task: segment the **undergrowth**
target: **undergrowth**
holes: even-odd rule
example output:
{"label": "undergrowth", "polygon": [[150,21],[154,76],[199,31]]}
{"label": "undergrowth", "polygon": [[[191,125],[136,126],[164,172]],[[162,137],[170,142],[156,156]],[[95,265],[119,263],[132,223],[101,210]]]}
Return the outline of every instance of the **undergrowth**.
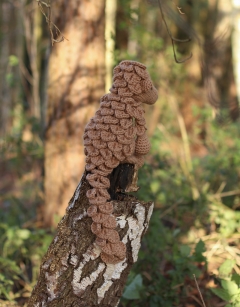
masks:
{"label": "undergrowth", "polygon": [[[240,174],[240,132],[239,123],[232,123],[225,126],[219,126],[211,117],[210,112],[206,111],[201,113],[198,109],[200,122],[203,116],[208,126],[208,134],[202,143],[206,153],[202,156],[191,154],[190,159],[185,151],[187,147],[181,139],[178,144],[179,150],[177,159],[176,152],[171,151],[171,140],[169,136],[174,137],[171,131],[171,125],[167,125],[156,131],[152,138],[152,148],[151,155],[139,174],[139,184],[141,188],[138,193],[138,197],[147,201],[151,199],[155,201],[155,211],[152,217],[149,230],[144,239],[138,261],[129,277],[121,303],[122,307],[148,306],[153,307],[162,306],[166,307],[179,306],[203,306],[194,279],[195,275],[207,306],[222,306],[221,299],[229,303],[225,306],[234,307],[240,306],[240,256],[239,234],[240,226],[240,188],[239,184]],[[218,275],[224,265],[220,266],[225,260],[232,263],[224,277]],[[187,145],[190,149],[192,144],[191,138],[196,141],[196,135],[189,135]]]}
{"label": "undergrowth", "polygon": [[19,306],[23,306],[29,296],[36,282],[42,257],[45,253],[52,239],[52,232],[48,230],[38,228],[36,218],[38,207],[43,202],[42,193],[42,177],[43,145],[39,135],[39,126],[36,118],[29,118],[24,112],[23,105],[18,105],[12,114],[13,122],[13,126],[9,134],[0,139],[0,154],[1,158],[0,162],[1,170],[0,193],[0,208],[1,212],[0,217],[0,306],[8,306],[7,302],[17,302]]}
{"label": "undergrowth", "polygon": [[[200,145],[205,148],[204,155],[193,155],[191,148],[199,134],[195,131],[188,135],[188,139],[176,138],[177,124],[174,128],[168,119],[157,128],[152,138],[152,151],[139,174],[139,186],[138,199],[154,200],[155,208],[148,231],[143,240],[138,260],[129,276],[120,305],[124,307],[151,307],[196,306],[202,306],[193,276],[195,275],[207,307],[216,306],[224,300],[228,307],[239,307],[240,253],[239,245],[240,215],[240,193],[239,189],[240,167],[240,140],[239,123],[232,123],[222,127],[218,125],[211,119],[209,111],[195,110],[199,117],[199,126],[203,120],[207,127],[207,134],[204,140],[199,140]],[[2,302],[17,302],[18,306],[24,306],[37,280],[41,259],[49,246],[53,232],[39,228],[36,222],[36,211],[42,200],[42,178],[41,167],[43,159],[43,147],[35,128],[35,122],[29,123],[22,113],[23,122],[6,138],[1,140],[1,155],[4,168],[3,179],[1,183],[0,250],[0,307]],[[176,143],[180,151],[176,153],[171,146]],[[230,268],[224,270],[224,264]],[[188,148],[192,154],[188,156]],[[3,144],[8,144],[8,148]]]}

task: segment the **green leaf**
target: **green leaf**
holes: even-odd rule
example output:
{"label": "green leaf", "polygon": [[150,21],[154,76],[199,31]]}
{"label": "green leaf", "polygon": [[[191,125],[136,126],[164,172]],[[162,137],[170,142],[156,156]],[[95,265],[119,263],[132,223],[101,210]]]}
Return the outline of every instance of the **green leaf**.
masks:
{"label": "green leaf", "polygon": [[152,302],[151,300],[150,305],[150,307],[159,307],[159,303],[157,302]]}
{"label": "green leaf", "polygon": [[11,275],[13,275],[13,273],[18,274],[20,274],[21,271],[19,267],[15,262],[15,261],[2,257],[0,257],[0,271],[12,271]]}
{"label": "green leaf", "polygon": [[240,275],[236,273],[235,272],[232,276],[232,281],[234,281],[238,286],[239,288],[240,286]]}
{"label": "green leaf", "polygon": [[172,234],[174,238],[175,237],[181,232],[181,229],[179,228],[175,228],[177,229],[174,229]]}
{"label": "green leaf", "polygon": [[221,284],[224,289],[228,292],[230,296],[232,296],[238,293],[238,288],[237,284],[233,281],[223,280],[221,280]]}
{"label": "green leaf", "polygon": [[31,232],[27,229],[19,229],[16,231],[16,235],[21,239],[25,240],[29,238],[31,234]]}
{"label": "green leaf", "polygon": [[228,291],[224,290],[226,289],[214,288],[210,288],[213,293],[225,301],[227,301],[227,302],[231,300],[231,296],[229,295]]}
{"label": "green leaf", "polygon": [[150,185],[150,188],[153,193],[156,193],[158,191],[159,187],[159,182],[157,181],[152,181]]}
{"label": "green leaf", "polygon": [[19,59],[14,55],[10,55],[9,58],[9,64],[10,66],[14,66],[18,65],[19,61]]}
{"label": "green leaf", "polygon": [[201,254],[205,252],[206,251],[205,244],[201,239],[200,239],[195,248],[195,253],[197,254]]}
{"label": "green leaf", "polygon": [[231,259],[226,259],[228,260],[225,260],[223,264],[220,266],[219,271],[219,276],[222,277],[228,277],[230,275],[235,264],[235,261]]}
{"label": "green leaf", "polygon": [[139,274],[135,276],[135,277],[130,284],[126,287],[124,292],[123,297],[130,300],[139,299],[140,299],[141,295],[141,291],[143,290],[142,276]]}
{"label": "green leaf", "polygon": [[195,261],[200,262],[206,262],[206,258],[202,255],[206,250],[205,245],[205,243],[200,239],[198,243],[196,245],[194,255]]}
{"label": "green leaf", "polygon": [[191,249],[188,245],[181,245],[180,248],[180,252],[182,256],[187,257],[190,255]]}

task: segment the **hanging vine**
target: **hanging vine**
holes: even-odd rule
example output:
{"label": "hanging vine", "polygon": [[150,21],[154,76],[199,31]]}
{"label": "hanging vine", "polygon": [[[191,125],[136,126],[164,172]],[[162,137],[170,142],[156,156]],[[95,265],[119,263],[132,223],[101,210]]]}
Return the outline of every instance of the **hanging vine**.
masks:
{"label": "hanging vine", "polygon": [[[59,43],[65,40],[66,39],[58,27],[52,22],[52,17],[51,19],[52,13],[51,4],[51,0],[47,0],[47,2],[45,2],[41,0],[36,0],[40,9],[40,10],[45,18],[46,22],[47,22],[49,31],[51,36],[51,42],[53,47],[54,43]],[[45,12],[46,9],[47,12]],[[45,7],[45,10],[44,9]]]}

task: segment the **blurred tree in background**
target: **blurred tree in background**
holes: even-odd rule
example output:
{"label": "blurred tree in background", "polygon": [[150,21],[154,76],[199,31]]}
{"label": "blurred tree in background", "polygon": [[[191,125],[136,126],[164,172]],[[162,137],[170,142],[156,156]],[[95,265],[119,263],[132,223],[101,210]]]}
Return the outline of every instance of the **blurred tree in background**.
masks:
{"label": "blurred tree in background", "polygon": [[[82,142],[83,128],[95,110],[104,91],[104,87],[109,88],[112,67],[124,59],[137,60],[147,65],[159,93],[159,101],[146,113],[149,135],[152,141],[152,150],[140,174],[140,184],[139,198],[146,200],[154,199],[156,209],[136,265],[130,275],[121,305],[126,307],[141,306],[202,306],[193,277],[195,273],[207,306],[221,306],[223,300],[229,302],[228,306],[238,306],[239,293],[229,293],[224,277],[234,282],[240,274],[240,215],[240,183],[239,66],[239,10],[237,1],[206,0],[202,1],[180,0],[176,3],[160,0],[165,18],[173,36],[179,39],[192,38],[191,42],[176,44],[176,57],[181,60],[193,54],[192,59],[178,65],[174,60],[172,45],[160,12],[157,0],[142,1],[138,0],[74,1],[51,0],[52,21],[60,30],[66,39],[62,42],[51,46],[49,29],[36,1],[1,0],[0,5],[0,143],[0,247],[0,306],[24,306],[36,281],[41,258],[49,244],[56,223],[63,214],[84,169]],[[223,275],[220,265],[227,259],[235,259]]]}
{"label": "blurred tree in background", "polygon": [[42,214],[45,226],[49,226],[53,225],[54,219],[54,215],[63,216],[68,202],[84,170],[85,164],[83,149],[82,138],[84,127],[93,115],[100,97],[104,94],[105,76],[105,67],[104,14],[105,1],[98,1],[96,4],[91,1],[57,1],[53,2],[52,9],[54,13],[54,17],[53,22],[59,26],[62,32],[67,39],[64,43],[54,45],[51,51],[49,62],[48,81],[48,93],[46,113],[45,144],[45,160],[44,165],[45,175],[44,179],[45,197],[45,203]]}

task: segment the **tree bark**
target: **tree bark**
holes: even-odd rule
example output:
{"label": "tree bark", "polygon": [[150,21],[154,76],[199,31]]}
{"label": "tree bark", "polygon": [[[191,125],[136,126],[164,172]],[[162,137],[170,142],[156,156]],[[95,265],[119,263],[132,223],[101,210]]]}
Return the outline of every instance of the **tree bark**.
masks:
{"label": "tree bark", "polygon": [[114,64],[114,57],[115,43],[115,39],[116,29],[115,31],[116,23],[116,16],[117,4],[117,0],[106,0],[105,15],[106,15],[105,30],[106,50],[105,55],[106,73],[105,92],[108,92],[111,87],[112,83],[112,72]]}
{"label": "tree bark", "polygon": [[240,107],[240,39],[239,41],[240,34],[240,5],[239,1],[235,0],[232,0],[232,10],[233,18],[232,20],[233,24],[232,43],[233,62],[233,66],[237,91],[239,109]]}
{"label": "tree bark", "polygon": [[[231,44],[232,28],[232,15],[231,0],[221,0],[217,1],[211,1],[212,5],[212,10],[215,9],[215,17],[210,19],[210,12],[208,18],[210,21],[208,28],[204,23],[203,27],[205,31],[206,53],[205,59],[207,68],[207,79],[206,77],[209,100],[215,108],[216,117],[220,122],[224,121],[230,117],[233,121],[238,119],[239,113],[237,94],[236,80],[234,80],[234,63],[232,60],[232,51],[233,45]],[[214,42],[213,44],[207,45],[207,39]]]}
{"label": "tree bark", "polygon": [[139,201],[130,195],[126,195],[122,193],[131,184],[133,176],[133,165],[127,164],[117,166],[110,176],[111,185],[109,193],[115,198],[114,203],[114,214],[117,218],[118,230],[121,240],[127,245],[127,256],[123,261],[115,265],[103,263],[100,257],[100,250],[98,246],[94,244],[95,237],[90,228],[92,221],[87,215],[87,209],[89,205],[85,192],[91,187],[86,180],[86,174],[85,172],[70,202],[65,215],[58,226],[56,235],[51,244],[42,262],[39,279],[37,284],[34,289],[27,307],[66,307],[75,306],[94,307],[98,306],[105,307],[114,307],[118,305],[129,272],[133,264],[137,259],[142,237],[147,230],[153,207],[153,202],[144,203]]}
{"label": "tree bark", "polygon": [[75,188],[79,178],[84,169],[84,158],[82,141],[83,130],[86,124],[93,115],[100,98],[104,93],[105,63],[104,18],[105,0],[96,1],[78,0],[64,1],[62,0],[53,2],[52,11],[54,16],[52,20],[58,27],[66,38],[62,43],[53,45],[49,63],[48,98],[45,143],[45,183],[44,181],[46,201],[42,211],[43,222],[44,226],[50,226],[54,224],[54,215],[63,216],[66,208],[66,204]]}
{"label": "tree bark", "polygon": [[7,1],[0,1],[0,74],[0,136],[5,137],[10,132],[13,125],[13,111],[19,102],[19,98],[21,94],[20,81],[20,75],[17,63],[15,64],[11,63],[10,56],[15,56],[17,60],[21,59],[21,52],[23,40],[22,33],[22,26],[21,15],[18,4]]}

